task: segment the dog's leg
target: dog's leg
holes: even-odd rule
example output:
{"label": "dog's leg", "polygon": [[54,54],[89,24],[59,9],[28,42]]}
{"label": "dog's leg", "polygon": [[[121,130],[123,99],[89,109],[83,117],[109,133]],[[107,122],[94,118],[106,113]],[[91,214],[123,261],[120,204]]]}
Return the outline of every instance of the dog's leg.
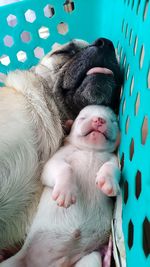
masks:
{"label": "dog's leg", "polygon": [[75,264],[75,267],[102,267],[102,263],[101,256],[99,252],[93,252],[85,256],[79,261]]}

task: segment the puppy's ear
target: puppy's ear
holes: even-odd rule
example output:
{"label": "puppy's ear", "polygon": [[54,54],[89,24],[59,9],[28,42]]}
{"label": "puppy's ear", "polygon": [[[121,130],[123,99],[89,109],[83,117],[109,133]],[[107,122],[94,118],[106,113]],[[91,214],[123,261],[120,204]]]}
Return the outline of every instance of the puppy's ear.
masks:
{"label": "puppy's ear", "polygon": [[73,123],[74,121],[70,119],[70,120],[65,121],[64,127],[66,134],[69,134]]}

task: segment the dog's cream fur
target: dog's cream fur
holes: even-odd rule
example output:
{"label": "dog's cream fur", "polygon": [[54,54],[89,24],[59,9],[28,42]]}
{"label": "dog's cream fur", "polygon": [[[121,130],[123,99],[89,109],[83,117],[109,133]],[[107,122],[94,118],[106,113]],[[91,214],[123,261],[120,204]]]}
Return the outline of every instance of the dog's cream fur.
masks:
{"label": "dog's cream fur", "polygon": [[[101,258],[99,252],[92,252],[98,249],[107,242],[110,232],[113,207],[112,200],[108,197],[116,195],[119,189],[118,182],[120,173],[116,156],[112,153],[115,149],[118,130],[116,118],[112,111],[109,108],[97,106],[88,106],[81,111],[74,124],[65,145],[47,162],[42,175],[42,181],[45,186],[40,202],[36,216],[24,246],[20,252],[1,265],[3,267],[50,267],[61,267],[66,266],[87,267],[101,267]],[[95,123],[95,118],[101,118],[105,120],[105,124]],[[91,129],[97,132],[90,134]]]}
{"label": "dog's cream fur", "polygon": [[[63,133],[62,124],[57,106],[51,94],[54,79],[59,74],[55,70],[56,66],[60,64],[64,56],[54,57],[49,52],[36,67],[31,71],[17,71],[9,73],[5,78],[4,87],[0,89],[0,249],[8,248],[24,240],[35,214],[42,190],[42,185],[40,181],[40,177],[43,166],[50,156],[54,154],[60,145],[63,137]],[[82,47],[88,43],[81,41],[75,41],[77,46]],[[56,46],[53,52],[61,47]]]}
{"label": "dog's cream fur", "polygon": [[[27,230],[26,227],[29,225],[39,200],[39,195],[42,187],[40,184],[39,179],[42,165],[56,150],[59,146],[63,135],[61,124],[58,114],[57,108],[52,98],[48,102],[48,98],[45,94],[42,81],[38,76],[31,72],[27,71],[19,71],[8,74],[5,84],[7,86],[0,90],[0,122],[1,126],[0,135],[0,181],[1,185],[0,196],[0,231],[1,233],[0,248],[13,244],[24,238],[23,233],[25,234]],[[10,212],[14,209],[16,214],[12,217]]]}

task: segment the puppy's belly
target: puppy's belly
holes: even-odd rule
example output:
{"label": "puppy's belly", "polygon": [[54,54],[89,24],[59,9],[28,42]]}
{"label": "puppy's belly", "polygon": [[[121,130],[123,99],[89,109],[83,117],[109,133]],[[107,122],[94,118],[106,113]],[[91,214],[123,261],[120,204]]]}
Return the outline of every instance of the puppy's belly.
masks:
{"label": "puppy's belly", "polygon": [[[110,232],[110,225],[112,214],[112,205],[111,200],[103,195],[100,196],[100,202],[94,203],[87,203],[81,204],[80,198],[75,205],[73,205],[67,209],[57,206],[56,202],[53,201],[51,197],[51,188],[45,188],[39,205],[38,211],[33,224],[31,230],[25,245],[29,248],[27,253],[29,256],[28,261],[30,257],[37,259],[37,255],[39,254],[45,258],[47,257],[47,260],[53,267],[52,262],[55,262],[54,266],[57,266],[56,262],[60,259],[71,260],[71,265],[78,260],[84,255],[91,251],[98,248],[107,242]],[[36,266],[42,266],[41,264]],[[46,267],[47,265],[43,265]]]}

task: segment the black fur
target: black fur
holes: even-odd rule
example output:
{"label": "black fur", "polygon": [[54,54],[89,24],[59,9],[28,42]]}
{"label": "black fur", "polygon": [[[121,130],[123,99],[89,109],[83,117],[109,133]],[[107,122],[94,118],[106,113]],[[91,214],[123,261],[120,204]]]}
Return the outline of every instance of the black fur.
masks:
{"label": "black fur", "polygon": [[[56,54],[62,53],[68,57],[67,61],[61,69],[61,73],[55,83],[54,88],[54,96],[56,100],[58,105],[62,105],[61,109],[65,108],[68,115],[72,118],[76,117],[80,110],[87,105],[92,104],[100,104],[105,105],[111,107],[117,114],[119,108],[120,92],[123,81],[123,74],[119,66],[116,58],[114,46],[110,40],[103,38],[97,39],[94,43],[84,48],[79,51],[75,44],[72,42],[66,50],[62,51],[56,51]],[[113,71],[114,75],[98,74],[86,75],[87,71],[94,67],[103,67],[108,68]]]}

